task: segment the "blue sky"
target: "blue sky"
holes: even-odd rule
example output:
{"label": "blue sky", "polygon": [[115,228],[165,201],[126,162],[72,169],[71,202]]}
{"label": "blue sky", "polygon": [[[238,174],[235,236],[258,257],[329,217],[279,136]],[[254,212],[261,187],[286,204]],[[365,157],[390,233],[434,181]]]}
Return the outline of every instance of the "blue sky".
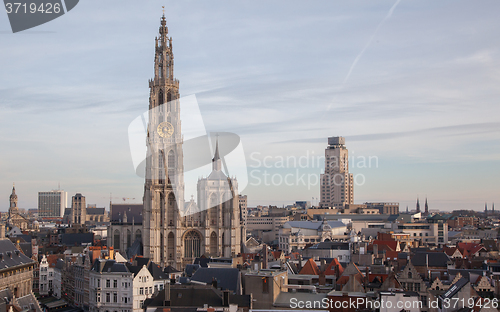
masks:
{"label": "blue sky", "polygon": [[[6,211],[12,182],[16,182],[20,208],[37,208],[37,192],[58,188],[58,184],[71,195],[80,192],[87,197],[87,202],[108,207],[110,192],[114,202],[142,201],[143,179],[135,175],[129,150],[127,128],[130,122],[148,108],[148,81],[153,75],[154,38],[157,34],[162,5],[166,6],[167,23],[173,42],[175,61],[174,75],[179,79],[181,96],[196,95],[208,131],[225,131],[240,134],[250,171],[259,176],[265,168],[256,168],[256,158],[278,161],[280,157],[297,157],[324,154],[328,136],[345,136],[350,153],[356,157],[377,156],[377,168],[351,168],[352,173],[364,177],[364,184],[354,187],[355,202],[376,201],[400,202],[402,209],[414,207],[416,198],[428,197],[431,209],[484,209],[484,203],[500,202],[499,188],[500,160],[500,70],[499,3],[495,1],[472,2],[468,1],[272,1],[233,2],[175,1],[100,1],[84,0],[63,17],[27,31],[12,35],[6,13],[0,13],[0,137],[1,151],[0,210]],[[249,196],[250,204],[283,204],[319,197],[319,186],[299,185],[250,185],[242,192]],[[266,169],[273,175],[297,174],[297,167]],[[322,168],[299,168],[299,174],[318,175]]]}

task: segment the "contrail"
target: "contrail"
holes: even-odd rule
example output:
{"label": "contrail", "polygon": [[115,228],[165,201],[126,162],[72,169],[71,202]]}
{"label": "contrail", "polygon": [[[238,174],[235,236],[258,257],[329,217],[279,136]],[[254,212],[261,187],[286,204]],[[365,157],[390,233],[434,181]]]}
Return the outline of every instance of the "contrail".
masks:
{"label": "contrail", "polygon": [[397,0],[393,6],[391,8],[385,17],[379,24],[376,28],[374,32],[362,50],[357,56],[354,61],[350,68],[348,73],[345,78],[343,82],[344,83],[347,81],[351,74],[351,73],[359,60],[360,59],[375,37],[377,33],[381,27],[392,15],[395,9],[401,0]]}
{"label": "contrail", "polygon": [[[395,9],[400,2],[402,0],[397,0],[384,18],[379,24],[376,28],[374,32],[359,54],[357,56],[353,62],[346,76],[343,81],[341,86],[346,83],[350,76],[357,63],[367,49],[370,45],[373,40],[381,27],[392,15]],[[333,103],[332,103],[328,106],[327,110],[330,110],[331,107]]]}

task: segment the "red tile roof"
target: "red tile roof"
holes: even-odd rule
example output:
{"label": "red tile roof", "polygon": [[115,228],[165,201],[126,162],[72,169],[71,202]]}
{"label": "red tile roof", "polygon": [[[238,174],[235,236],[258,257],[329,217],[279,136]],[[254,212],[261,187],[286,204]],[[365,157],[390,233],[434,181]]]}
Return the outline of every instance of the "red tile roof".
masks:
{"label": "red tile roof", "polygon": [[342,274],[344,270],[342,266],[339,262],[337,258],[334,258],[331,262],[326,268],[324,273],[326,274],[324,275],[336,275],[336,270],[337,266],[339,270],[339,274],[338,276],[342,275]]}
{"label": "red tile roof", "polygon": [[315,262],[311,257],[306,263],[302,269],[300,270],[299,274],[318,275],[319,275],[319,270]]}

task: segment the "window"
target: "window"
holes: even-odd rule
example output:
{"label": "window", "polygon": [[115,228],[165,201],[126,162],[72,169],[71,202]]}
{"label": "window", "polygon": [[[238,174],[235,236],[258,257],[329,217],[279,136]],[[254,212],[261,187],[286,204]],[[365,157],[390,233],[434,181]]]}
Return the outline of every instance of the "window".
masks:
{"label": "window", "polygon": [[101,287],[100,284],[100,279],[97,279],[97,287]]}
{"label": "window", "polygon": [[116,288],[117,288],[117,280],[114,280],[113,283],[113,287]]}
{"label": "window", "polygon": [[140,308],[144,308],[143,307],[144,300],[140,300],[139,305]]}
{"label": "window", "polygon": [[142,286],[139,290],[139,295],[143,295],[144,293],[144,289]]}
{"label": "window", "polygon": [[113,302],[117,303],[118,302],[118,298],[116,297],[118,297],[116,292],[114,293],[113,294]]}
{"label": "window", "polygon": [[149,287],[149,293],[152,294],[152,287]]}
{"label": "window", "polygon": [[106,287],[109,288],[110,286],[110,281],[108,278],[106,281]]}
{"label": "window", "polygon": [[109,304],[110,300],[110,294],[108,291],[106,294],[106,302],[108,302]]}

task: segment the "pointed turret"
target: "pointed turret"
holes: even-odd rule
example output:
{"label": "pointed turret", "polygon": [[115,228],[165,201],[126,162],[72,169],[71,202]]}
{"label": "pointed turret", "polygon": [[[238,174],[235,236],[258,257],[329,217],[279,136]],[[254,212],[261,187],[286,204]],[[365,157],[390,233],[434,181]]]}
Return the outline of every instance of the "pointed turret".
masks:
{"label": "pointed turret", "polygon": [[426,196],[425,203],[424,214],[427,215],[429,214],[428,207],[428,203],[427,198]]}
{"label": "pointed turret", "polygon": [[218,142],[218,138],[217,136],[216,142],[216,146],[215,150],[214,157],[212,160],[213,166],[213,171],[221,171],[221,161],[219,153]]}
{"label": "pointed turret", "polygon": [[419,199],[417,196],[416,208],[416,212],[419,213],[420,211],[420,206]]}

